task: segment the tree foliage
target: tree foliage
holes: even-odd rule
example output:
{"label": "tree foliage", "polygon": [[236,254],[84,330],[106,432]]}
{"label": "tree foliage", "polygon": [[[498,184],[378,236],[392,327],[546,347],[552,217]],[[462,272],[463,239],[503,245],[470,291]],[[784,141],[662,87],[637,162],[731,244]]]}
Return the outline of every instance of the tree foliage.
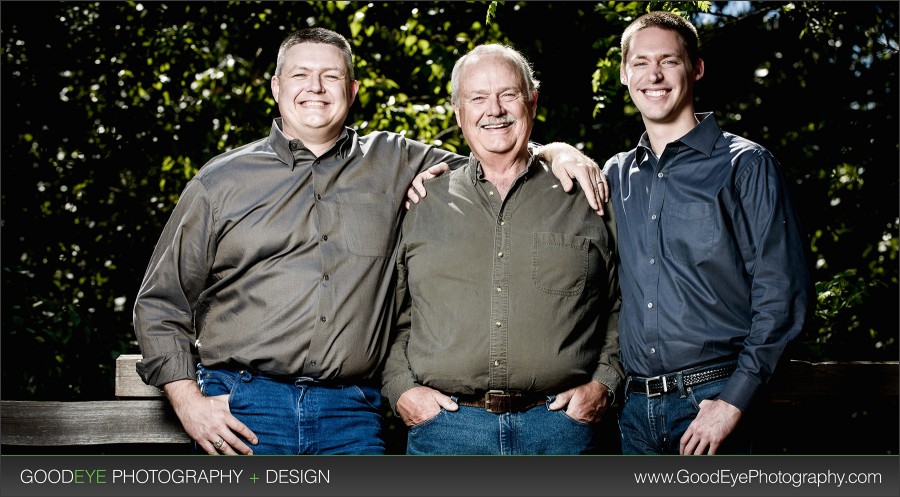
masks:
{"label": "tree foliage", "polygon": [[573,142],[600,163],[616,152],[635,146],[643,126],[618,79],[619,35],[630,20],[648,9],[675,9],[698,23],[707,71],[698,88],[698,110],[715,110],[723,128],[762,143],[780,159],[792,184],[810,242],[819,299],[816,317],[804,334],[806,344],[838,346],[840,357],[823,348],[816,357],[870,359],[897,356],[898,106],[898,4],[894,2],[646,2],[58,2],[2,2],[2,385],[4,398],[63,399],[111,398],[114,357],[138,351],[130,322],[134,298],[155,242],[186,181],[212,156],[264,136],[277,112],[269,87],[279,42],[292,30],[317,24],[341,32],[353,43],[360,92],[347,123],[363,131],[389,130],[468,154],[449,107],[449,74],[454,61],[477,43],[507,42],[522,51],[533,63],[542,84],[534,140]]}

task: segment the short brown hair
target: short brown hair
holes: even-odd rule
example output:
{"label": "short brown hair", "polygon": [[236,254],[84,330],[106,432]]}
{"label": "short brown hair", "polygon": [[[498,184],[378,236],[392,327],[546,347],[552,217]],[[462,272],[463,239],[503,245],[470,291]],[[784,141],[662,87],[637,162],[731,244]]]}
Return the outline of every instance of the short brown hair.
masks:
{"label": "short brown hair", "polygon": [[634,20],[624,31],[621,38],[621,45],[622,63],[626,61],[633,36],[639,31],[651,27],[655,27],[672,31],[679,35],[687,52],[692,66],[699,58],[699,37],[695,26],[685,18],[675,13],[664,11],[654,11],[643,15]]}

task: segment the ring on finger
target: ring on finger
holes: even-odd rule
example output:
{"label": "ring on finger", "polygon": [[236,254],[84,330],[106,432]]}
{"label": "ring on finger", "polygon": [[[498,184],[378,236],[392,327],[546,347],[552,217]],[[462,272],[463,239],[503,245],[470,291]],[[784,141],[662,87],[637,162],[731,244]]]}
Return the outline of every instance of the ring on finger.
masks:
{"label": "ring on finger", "polygon": [[215,442],[213,443],[214,447],[218,450],[221,449],[225,442],[224,439],[220,438]]}

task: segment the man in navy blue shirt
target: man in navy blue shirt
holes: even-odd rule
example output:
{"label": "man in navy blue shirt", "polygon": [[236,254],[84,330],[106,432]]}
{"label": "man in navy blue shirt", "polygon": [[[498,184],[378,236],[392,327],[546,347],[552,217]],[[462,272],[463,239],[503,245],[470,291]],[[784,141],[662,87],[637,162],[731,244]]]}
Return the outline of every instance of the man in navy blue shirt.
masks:
{"label": "man in navy blue shirt", "polygon": [[651,12],[635,20],[623,33],[620,76],[647,127],[636,149],[617,154],[605,164],[617,228],[622,304],[620,320],[621,355],[628,377],[620,424],[624,452],[640,454],[679,453],[683,454],[750,453],[752,441],[747,414],[762,387],[768,382],[788,343],[801,333],[811,302],[812,291],[805,253],[807,244],[777,160],[763,146],[721,130],[712,114],[694,114],[693,87],[704,74],[704,61],[699,57],[696,27],[675,13]]}

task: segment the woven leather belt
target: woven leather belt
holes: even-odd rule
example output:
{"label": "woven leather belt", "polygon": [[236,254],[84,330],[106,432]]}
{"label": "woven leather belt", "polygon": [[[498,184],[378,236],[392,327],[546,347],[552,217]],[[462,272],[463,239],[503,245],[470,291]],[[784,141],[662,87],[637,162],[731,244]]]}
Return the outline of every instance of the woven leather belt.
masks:
{"label": "woven leather belt", "polygon": [[523,411],[546,403],[547,396],[516,391],[512,391],[491,390],[482,395],[475,395],[469,396],[461,395],[457,396],[457,404],[464,406],[483,408],[489,412],[494,413],[506,413]]}
{"label": "woven leather belt", "polygon": [[678,384],[678,376],[682,375],[682,383],[685,388],[728,377],[733,373],[736,368],[734,365],[728,365],[700,370],[675,373],[648,378],[632,377],[628,384],[628,389],[633,392],[639,392],[644,393],[649,397],[653,397],[668,393],[679,391]]}

